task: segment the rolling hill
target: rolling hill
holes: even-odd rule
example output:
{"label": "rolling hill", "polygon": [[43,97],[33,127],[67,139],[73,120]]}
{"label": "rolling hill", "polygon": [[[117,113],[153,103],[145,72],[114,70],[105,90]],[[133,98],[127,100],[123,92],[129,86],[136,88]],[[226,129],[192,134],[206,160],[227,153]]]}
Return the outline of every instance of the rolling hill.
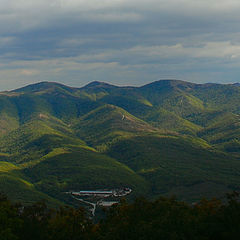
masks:
{"label": "rolling hill", "polygon": [[181,199],[194,202],[204,196],[208,197],[215,196],[222,197],[225,192],[240,189],[240,88],[239,84],[196,84],[178,80],[162,80],[140,87],[120,87],[101,82],[93,82],[81,88],[74,88],[52,82],[43,82],[31,85],[12,91],[0,93],[0,191],[6,193],[14,201],[23,200],[26,204],[44,197],[53,205],[58,205],[63,203],[74,204],[64,192],[71,190],[128,187],[133,189],[132,197],[142,195],[153,198],[163,195],[175,194]]}

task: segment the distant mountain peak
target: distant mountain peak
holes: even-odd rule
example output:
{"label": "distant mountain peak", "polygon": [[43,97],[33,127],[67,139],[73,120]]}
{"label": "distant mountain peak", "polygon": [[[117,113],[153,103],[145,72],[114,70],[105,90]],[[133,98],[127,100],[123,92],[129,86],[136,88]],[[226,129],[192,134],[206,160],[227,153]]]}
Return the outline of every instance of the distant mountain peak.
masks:
{"label": "distant mountain peak", "polygon": [[94,81],[84,86],[83,89],[94,88],[117,88],[117,87],[108,83],[103,82],[99,81]]}
{"label": "distant mountain peak", "polygon": [[181,80],[169,79],[165,79],[167,80],[159,80],[145,85],[140,88],[146,89],[147,88],[152,88],[156,90],[160,89],[171,88],[171,89],[173,88],[186,89],[191,88],[196,85],[196,84],[189,82]]}
{"label": "distant mountain peak", "polygon": [[12,91],[13,92],[37,92],[44,91],[52,89],[57,89],[59,88],[64,89],[70,91],[75,88],[72,88],[60,83],[54,82],[53,82],[44,81],[40,82],[32,84],[26,86]]}

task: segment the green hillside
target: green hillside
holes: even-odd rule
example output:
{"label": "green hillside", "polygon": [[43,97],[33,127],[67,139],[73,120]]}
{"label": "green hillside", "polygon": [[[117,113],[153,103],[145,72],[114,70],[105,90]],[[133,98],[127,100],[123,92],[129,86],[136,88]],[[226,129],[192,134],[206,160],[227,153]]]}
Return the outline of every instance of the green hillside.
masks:
{"label": "green hillside", "polygon": [[127,167],[114,159],[102,154],[90,150],[85,148],[76,148],[61,153],[49,154],[42,159],[42,161],[34,166],[24,169],[24,173],[30,178],[38,189],[54,197],[58,196],[60,198],[65,197],[61,195],[67,191],[79,189],[98,189],[122,187],[127,186],[133,188],[136,194],[146,194],[148,190],[148,184],[143,178]]}
{"label": "green hillside", "polygon": [[67,146],[84,145],[86,144],[83,141],[75,137],[73,131],[64,123],[62,121],[50,116],[42,114],[39,114],[34,118],[22,125],[18,128],[0,139],[0,152],[8,156],[7,159],[12,162],[19,163],[17,164],[23,163],[30,162],[39,158],[45,155],[51,151],[55,148]]}
{"label": "green hillside", "polygon": [[[1,139],[0,144],[2,164],[2,168],[6,169],[3,160],[10,162],[8,164],[21,178],[11,174],[6,178],[6,186],[1,188],[5,194],[10,185],[15,185],[27,197],[21,200],[31,199],[31,201],[37,199],[36,193],[41,193],[42,197],[47,196],[64,201],[69,201],[68,196],[64,193],[70,190],[118,187],[118,188],[127,186],[133,188],[135,195],[148,193],[148,183],[140,176],[126,166],[107,156],[99,153],[94,149],[86,145],[85,142],[76,136],[71,128],[60,120],[53,117],[41,114],[32,119]],[[14,199],[15,199],[15,194],[7,194]]]}
{"label": "green hillside", "polygon": [[143,118],[146,121],[157,127],[161,129],[164,129],[168,131],[175,131],[184,134],[194,135],[202,129],[202,126],[198,125],[195,123],[183,118],[175,113],[168,110],[160,107],[156,107],[147,113]]}
{"label": "green hillside", "polygon": [[160,195],[176,194],[179,198],[191,201],[197,200],[204,196],[222,196],[225,192],[239,189],[240,183],[240,88],[238,84],[197,84],[176,80],[162,80],[140,87],[119,87],[101,82],[93,82],[82,88],[74,88],[52,82],[43,82],[27,86],[13,91],[0,93],[0,192],[7,193],[12,200],[22,200],[27,203],[44,198],[48,199],[51,205],[57,205],[63,203],[74,204],[64,192],[72,190],[129,187],[133,189],[133,196],[144,195],[150,198],[154,198]]}
{"label": "green hillside", "polygon": [[26,204],[31,204],[34,202],[43,200],[47,200],[49,205],[52,206],[62,205],[63,203],[53,198],[52,198],[48,195],[41,192],[36,189],[34,185],[30,182],[28,180],[21,172],[21,169],[15,165],[8,162],[0,161],[0,185],[1,193],[5,194],[10,198],[14,200],[14,202],[23,202]]}
{"label": "green hillside", "polygon": [[[225,153],[213,150],[206,142],[201,139],[177,136],[171,136],[151,135],[149,136],[140,136],[125,140],[120,141],[112,146],[113,147],[106,153],[128,166],[151,183],[152,190],[152,194],[156,195],[163,194],[174,194],[174,192],[186,200],[190,199],[195,200],[199,198],[199,195],[208,197],[215,196],[223,196],[225,192],[232,189],[239,190],[240,183],[239,172],[240,163],[238,158],[228,156]],[[218,187],[211,188],[210,185]]]}
{"label": "green hillside", "polygon": [[100,148],[110,144],[118,139],[125,138],[140,134],[160,131],[149,124],[138,118],[130,114],[122,108],[112,105],[107,104],[100,107],[90,112],[79,119],[73,126],[77,135],[78,136],[83,139],[92,146]]}

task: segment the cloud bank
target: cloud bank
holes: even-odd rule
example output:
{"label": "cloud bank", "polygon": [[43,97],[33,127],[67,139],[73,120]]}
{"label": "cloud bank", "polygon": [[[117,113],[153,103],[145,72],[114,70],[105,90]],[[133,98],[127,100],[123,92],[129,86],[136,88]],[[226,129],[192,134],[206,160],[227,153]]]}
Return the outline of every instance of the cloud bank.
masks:
{"label": "cloud bank", "polygon": [[44,80],[56,81],[75,86],[81,86],[93,80],[98,80],[120,85],[141,85],[155,80],[168,78],[181,79],[196,82],[220,82],[224,83],[239,82],[240,50],[240,32],[239,28],[240,16],[240,2],[233,0],[167,0],[87,0],[54,0],[50,1],[42,0],[0,0],[0,90],[12,89],[27,84]]}

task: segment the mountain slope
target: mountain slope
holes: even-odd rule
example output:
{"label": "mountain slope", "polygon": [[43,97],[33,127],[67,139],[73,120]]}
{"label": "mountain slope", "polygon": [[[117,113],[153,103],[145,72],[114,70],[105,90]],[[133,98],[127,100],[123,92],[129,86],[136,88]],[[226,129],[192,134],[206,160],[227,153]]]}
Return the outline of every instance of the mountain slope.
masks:
{"label": "mountain slope", "polygon": [[[153,195],[164,194],[173,194],[182,188],[182,191],[177,193],[183,198],[194,200],[199,199],[199,195],[207,197],[222,196],[227,191],[232,189],[239,190],[240,178],[239,172],[240,164],[239,159],[214,150],[205,142],[200,139],[198,140],[194,138],[175,136],[166,136],[156,135],[154,136],[140,136],[125,140],[120,141],[112,145],[107,154],[124,163],[151,183],[152,191]],[[188,191],[191,188],[192,193]],[[218,188],[214,189],[217,184]]]}
{"label": "mountain slope", "polygon": [[194,201],[203,196],[221,196],[224,192],[239,189],[240,151],[239,127],[240,119],[240,89],[239,84],[197,84],[176,80],[162,80],[140,87],[121,87],[101,82],[93,82],[81,88],[74,88],[51,82],[44,82],[27,86],[13,91],[0,93],[0,191],[9,192],[10,197],[16,200],[21,198],[27,203],[45,196],[53,204],[67,203],[74,204],[64,192],[71,190],[125,187],[130,187],[134,190],[132,197],[141,194],[150,197],[156,197],[162,194],[176,194],[182,199]]}
{"label": "mountain slope", "polygon": [[[20,189],[21,195],[25,194],[27,199],[37,199],[37,196],[49,196],[49,199],[57,199],[71,204],[71,200],[64,192],[71,190],[113,187],[122,187],[127,186],[133,188],[136,194],[142,192],[148,192],[148,183],[140,176],[126,166],[120,163],[114,159],[99,153],[94,149],[86,145],[86,143],[77,137],[71,128],[60,120],[53,117],[42,114],[32,119],[0,140],[1,162],[2,166],[8,161],[7,166],[11,167],[17,175],[12,175],[10,170],[5,181],[7,182],[6,187],[0,187],[3,192],[8,193],[6,188],[15,184],[16,188]],[[15,194],[9,194],[9,196],[15,198]],[[7,176],[5,172],[1,177]]]}
{"label": "mountain slope", "polygon": [[24,169],[24,173],[30,178],[38,189],[54,197],[63,198],[64,200],[63,192],[71,191],[75,191],[79,189],[91,189],[118,188],[128,186],[135,190],[135,194],[146,193],[148,190],[148,184],[144,179],[126,166],[107,156],[84,148],[75,148],[56,154],[49,154],[42,159],[42,161],[32,167]]}
{"label": "mountain slope", "polygon": [[160,131],[147,123],[130,114],[122,108],[112,105],[107,104],[100,107],[92,111],[80,118],[74,126],[77,136],[83,139],[89,144],[96,147],[103,144],[109,144],[113,141],[115,141],[119,138],[128,137],[136,134],[151,133]]}

